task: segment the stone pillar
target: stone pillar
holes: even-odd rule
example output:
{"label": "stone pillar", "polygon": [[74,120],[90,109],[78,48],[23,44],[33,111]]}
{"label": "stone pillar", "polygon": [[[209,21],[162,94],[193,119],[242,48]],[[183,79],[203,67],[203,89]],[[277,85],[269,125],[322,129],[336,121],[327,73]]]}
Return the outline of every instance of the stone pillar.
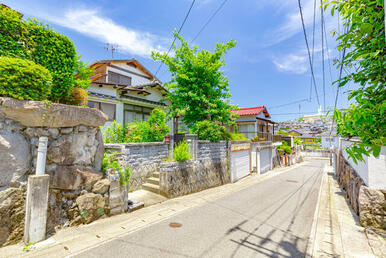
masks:
{"label": "stone pillar", "polygon": [[169,159],[173,159],[173,155],[174,141],[174,134],[170,134],[169,150]]}
{"label": "stone pillar", "polygon": [[109,174],[110,187],[109,190],[109,201],[110,215],[113,215],[120,214],[127,211],[128,209],[128,195],[127,186],[122,186],[119,181],[119,173]]}
{"label": "stone pillar", "polygon": [[186,134],[185,137],[185,139],[189,146],[191,154],[193,160],[196,160],[198,156],[198,136],[195,134]]}
{"label": "stone pillar", "polygon": [[31,242],[38,242],[44,240],[46,237],[47,208],[48,206],[49,184],[49,175],[36,175],[32,176],[29,176],[28,180],[26,202],[25,224],[24,229],[24,240],[26,243]]}

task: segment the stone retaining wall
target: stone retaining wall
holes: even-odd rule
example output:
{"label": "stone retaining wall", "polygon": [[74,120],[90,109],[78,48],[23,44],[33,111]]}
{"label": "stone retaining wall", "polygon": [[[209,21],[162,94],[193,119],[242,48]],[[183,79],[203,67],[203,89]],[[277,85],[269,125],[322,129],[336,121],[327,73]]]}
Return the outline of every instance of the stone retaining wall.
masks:
{"label": "stone retaining wall", "polygon": [[172,198],[196,192],[213,187],[222,185],[230,182],[230,173],[228,172],[226,159],[217,159],[211,160],[207,159],[200,161],[170,162],[161,163],[160,168],[160,192],[168,198]]}
{"label": "stone retaining wall", "polygon": [[81,194],[82,190],[91,191],[94,184],[104,176],[100,171],[104,150],[102,138],[99,126],[103,125],[108,118],[100,110],[36,101],[26,101],[0,97],[0,246],[14,243],[23,237],[24,205],[27,177],[35,172],[39,137],[44,136],[48,137],[48,141],[46,173],[50,175],[50,191],[48,212],[47,231],[53,230],[57,225],[62,225],[74,218],[72,212],[76,208],[75,199]]}
{"label": "stone retaining wall", "polygon": [[159,171],[159,165],[161,162],[169,157],[169,144],[161,142],[152,142],[150,143],[137,143],[115,144],[105,144],[106,151],[107,150],[119,152],[116,157],[119,159],[120,164],[126,167],[129,166],[132,168],[132,174],[129,186],[129,189],[136,190],[140,189],[143,183],[147,180],[145,179],[151,176],[154,172]]}
{"label": "stone retaining wall", "polygon": [[336,174],[338,182],[345,191],[348,200],[356,214],[359,215],[359,219],[362,226],[378,228],[386,230],[386,190],[374,190],[366,186],[361,178],[350,165],[340,152],[337,153],[338,160],[336,168]]}

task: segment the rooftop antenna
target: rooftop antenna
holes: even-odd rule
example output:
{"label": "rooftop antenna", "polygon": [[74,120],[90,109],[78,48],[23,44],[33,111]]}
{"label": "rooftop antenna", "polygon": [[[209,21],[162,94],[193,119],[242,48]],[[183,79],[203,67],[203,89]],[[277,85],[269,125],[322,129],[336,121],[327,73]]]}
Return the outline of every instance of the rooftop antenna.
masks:
{"label": "rooftop antenna", "polygon": [[111,59],[113,62],[114,58],[114,52],[117,52],[118,48],[118,45],[116,44],[105,43],[105,45],[104,49],[108,51],[111,51],[112,58]]}

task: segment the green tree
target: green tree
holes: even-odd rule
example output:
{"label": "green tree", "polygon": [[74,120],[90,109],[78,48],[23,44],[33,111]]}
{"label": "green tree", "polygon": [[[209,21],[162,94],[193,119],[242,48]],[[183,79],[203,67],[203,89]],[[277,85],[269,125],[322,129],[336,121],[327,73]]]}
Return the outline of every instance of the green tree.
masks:
{"label": "green tree", "polygon": [[386,69],[385,26],[384,19],[383,0],[377,0],[372,1],[364,0],[357,0],[339,1],[325,0],[325,10],[330,4],[332,16],[335,12],[339,12],[340,16],[345,22],[346,30],[342,33],[338,35],[334,31],[332,34],[337,36],[338,44],[337,49],[346,53],[344,59],[337,63],[337,67],[344,66],[349,68],[349,74],[345,76],[336,82],[341,87],[351,81],[357,84],[359,88],[351,92],[348,99],[356,101],[347,110],[343,111],[335,110],[334,116],[337,121],[337,133],[345,137],[359,137],[361,141],[352,145],[346,149],[351,158],[356,162],[363,160],[363,155],[369,156],[371,154],[378,156],[382,147],[386,142]]}
{"label": "green tree", "polygon": [[156,52],[152,52],[152,58],[162,62],[167,65],[172,75],[172,79],[169,83],[165,84],[169,91],[168,98],[172,103],[172,107],[170,113],[173,117],[183,114],[183,121],[189,128],[193,128],[197,122],[205,120],[214,121],[226,124],[231,124],[233,120],[233,113],[229,110],[237,108],[229,103],[230,96],[228,85],[228,80],[220,69],[225,63],[223,57],[229,49],[235,46],[236,42],[232,40],[224,44],[217,43],[214,53],[206,50],[198,51],[197,47],[191,48],[185,40],[174,30],[174,35],[181,43],[178,48],[175,44],[171,45],[176,55],[169,56],[165,53]]}

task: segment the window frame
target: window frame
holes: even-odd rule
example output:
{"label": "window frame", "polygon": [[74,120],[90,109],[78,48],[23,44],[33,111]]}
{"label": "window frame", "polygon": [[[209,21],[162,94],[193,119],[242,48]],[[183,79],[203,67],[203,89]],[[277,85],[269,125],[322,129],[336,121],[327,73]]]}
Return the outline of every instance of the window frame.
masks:
{"label": "window frame", "polygon": [[[152,107],[142,106],[131,104],[126,104],[125,102],[123,109],[124,116],[123,114],[124,125],[125,123],[126,125],[129,121],[126,121],[126,111],[129,112],[133,112],[137,114],[141,114],[142,116],[142,120],[139,121],[145,121],[145,115],[151,116],[150,115],[151,112],[154,108]],[[150,111],[144,111],[144,109],[149,109]],[[140,120],[136,120],[134,121],[130,121],[132,122],[138,121]]]}

